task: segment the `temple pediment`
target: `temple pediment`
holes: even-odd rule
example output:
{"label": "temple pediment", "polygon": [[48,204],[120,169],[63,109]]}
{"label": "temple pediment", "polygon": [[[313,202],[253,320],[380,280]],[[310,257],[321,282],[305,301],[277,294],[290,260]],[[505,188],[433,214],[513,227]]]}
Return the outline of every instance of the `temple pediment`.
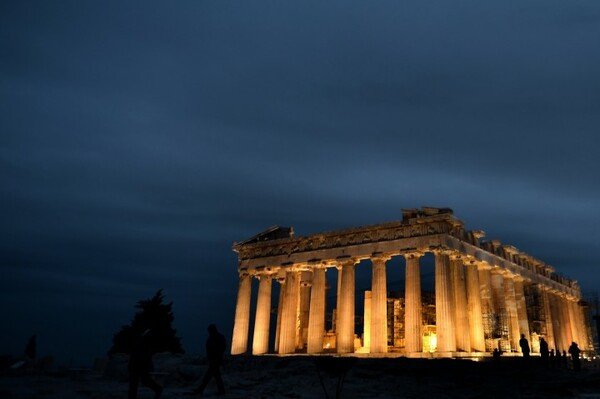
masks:
{"label": "temple pediment", "polygon": [[293,227],[283,227],[275,225],[252,237],[248,239],[234,244],[234,247],[242,245],[251,244],[267,241],[283,239],[292,238],[294,237]]}

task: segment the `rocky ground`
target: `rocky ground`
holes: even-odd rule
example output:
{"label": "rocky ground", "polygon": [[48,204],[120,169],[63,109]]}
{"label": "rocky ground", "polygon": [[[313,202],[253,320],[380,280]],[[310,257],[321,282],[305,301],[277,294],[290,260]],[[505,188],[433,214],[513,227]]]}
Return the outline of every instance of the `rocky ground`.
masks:
{"label": "rocky ground", "polygon": [[[600,398],[600,366],[586,362],[582,371],[578,372],[569,369],[541,367],[535,360],[526,365],[521,358],[503,358],[500,362],[441,359],[417,359],[395,358],[386,359],[352,358],[315,358],[303,356],[277,357],[239,357],[227,359],[222,369],[227,391],[226,398],[335,398],[337,387],[341,398],[429,398]],[[114,399],[127,397],[126,358],[116,358],[104,365],[102,370],[70,369],[14,371],[4,370],[0,376],[0,399]],[[156,355],[155,360],[157,373],[155,377],[165,387],[163,398],[192,398],[185,394],[196,386],[206,367],[203,359],[181,356]],[[140,388],[138,399],[151,399],[154,395],[148,388]],[[216,387],[211,383],[205,393],[205,397],[216,397]]]}

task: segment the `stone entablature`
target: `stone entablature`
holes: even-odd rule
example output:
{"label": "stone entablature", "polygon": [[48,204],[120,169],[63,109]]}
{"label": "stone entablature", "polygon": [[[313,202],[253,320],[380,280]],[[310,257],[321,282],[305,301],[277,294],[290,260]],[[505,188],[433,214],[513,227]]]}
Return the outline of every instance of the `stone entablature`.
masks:
{"label": "stone entablature", "polygon": [[305,237],[294,237],[292,229],[275,226],[268,231],[283,229],[289,232],[288,238],[260,239],[262,233],[255,238],[239,243],[235,243],[233,247],[234,251],[238,252],[240,261],[281,256],[287,256],[365,244],[384,243],[404,238],[421,237],[436,234],[451,234],[452,229],[463,223],[449,213],[445,213],[424,218],[413,218],[406,221],[393,222],[315,234]]}
{"label": "stone entablature", "polygon": [[[252,348],[252,354],[267,354],[271,335],[275,338],[274,352],[284,354],[297,352],[318,353],[333,350],[328,346],[333,342],[336,353],[352,353],[357,350],[385,354],[388,350],[386,262],[398,255],[406,260],[404,318],[404,353],[413,356],[432,347],[442,356],[451,356],[457,352],[484,352],[499,346],[502,350],[519,351],[518,340],[521,334],[531,338],[534,349],[541,335],[556,349],[564,348],[572,339],[580,342],[583,349],[590,349],[590,342],[585,313],[581,304],[581,292],[577,283],[555,273],[554,268],[510,245],[502,244],[499,240],[481,241],[485,234],[482,230],[465,230],[464,223],[455,217],[449,208],[403,209],[403,219],[399,221],[321,233],[296,238],[292,228],[275,226],[247,240],[234,244],[233,248],[238,254],[239,287],[232,344],[232,355],[247,352],[250,322],[252,278],[260,280],[256,308]],[[426,253],[433,253],[435,257],[435,325],[423,326],[419,259]],[[372,288],[365,293],[364,337],[361,344],[355,336],[355,266],[362,260],[369,260],[372,267]],[[326,284],[325,271],[333,269],[337,276],[335,307],[331,330],[325,332]],[[270,331],[271,289],[273,280],[280,284],[276,331]],[[531,309],[527,308],[526,296],[538,304]],[[427,341],[437,334],[437,344]],[[391,344],[395,351],[399,350],[396,344]]]}
{"label": "stone entablature", "polygon": [[[239,261],[238,272],[254,274],[321,262],[331,262],[348,257],[356,258],[357,262],[364,259],[370,259],[374,254],[384,253],[390,256],[396,256],[415,251],[430,252],[436,250],[454,250],[465,256],[470,256],[475,260],[485,262],[492,266],[499,267],[533,282],[544,284],[556,291],[579,299],[581,295],[577,282],[554,273],[554,268],[510,245],[503,245],[497,240],[479,242],[485,233],[481,230],[471,231],[464,230],[464,223],[455,217],[450,209],[424,208],[420,211],[412,209],[403,210],[404,220],[321,233],[303,237],[294,237],[293,229],[276,226],[248,240],[233,245],[234,251],[238,253]],[[268,234],[278,233],[276,238],[270,239]]]}

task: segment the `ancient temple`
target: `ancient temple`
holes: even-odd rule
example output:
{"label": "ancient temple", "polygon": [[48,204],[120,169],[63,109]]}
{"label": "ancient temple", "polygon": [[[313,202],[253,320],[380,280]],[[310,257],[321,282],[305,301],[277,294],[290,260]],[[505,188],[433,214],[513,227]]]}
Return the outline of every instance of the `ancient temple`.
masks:
{"label": "ancient temple", "polygon": [[[292,228],[274,227],[232,247],[239,257],[239,283],[231,351],[235,355],[249,352],[249,335],[253,338],[250,346],[252,354],[333,353],[341,354],[368,353],[378,357],[391,352],[410,357],[430,356],[449,357],[489,353],[495,348],[518,354],[521,334],[527,337],[534,352],[539,351],[539,339],[544,338],[552,349],[566,350],[574,340],[583,351],[593,349],[585,306],[577,283],[556,273],[554,268],[510,245],[503,245],[498,240],[483,241],[484,231],[471,231],[446,208],[404,209],[401,221],[295,237]],[[405,287],[401,297],[392,297],[388,291],[386,264],[394,257],[401,257],[405,265]],[[427,254],[434,254],[434,291],[428,296],[421,288],[421,259]],[[356,294],[355,268],[364,265],[370,263],[372,277],[369,290]],[[326,289],[335,289],[335,301],[331,328],[326,328]],[[252,279],[258,279],[255,307],[252,301]],[[326,274],[336,273],[336,283],[328,287]],[[355,310],[357,301],[363,301],[364,311],[358,317]],[[274,282],[279,285],[279,298],[272,298]],[[357,318],[362,319],[362,325],[356,325]]]}

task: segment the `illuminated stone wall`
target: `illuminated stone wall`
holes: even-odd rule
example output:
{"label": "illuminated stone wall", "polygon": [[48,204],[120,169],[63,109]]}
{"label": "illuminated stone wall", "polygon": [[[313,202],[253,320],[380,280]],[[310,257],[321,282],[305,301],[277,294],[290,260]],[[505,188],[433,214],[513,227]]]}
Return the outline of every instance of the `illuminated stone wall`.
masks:
{"label": "illuminated stone wall", "polygon": [[[463,223],[447,208],[404,209],[401,221],[297,237],[291,228],[273,227],[245,241],[234,244],[233,248],[238,254],[239,289],[237,298],[231,354],[243,354],[249,351],[250,325],[254,325],[251,347],[252,354],[332,353],[349,354],[357,352],[383,355],[389,351],[415,357],[431,352],[443,357],[480,353],[499,348],[507,352],[518,352],[519,334],[526,334],[534,351],[539,349],[539,338],[544,337],[551,347],[565,351],[573,340],[584,350],[592,350],[587,318],[582,306],[580,288],[576,282],[556,274],[552,267],[537,259],[497,240],[483,241],[484,232],[466,230]],[[363,328],[362,341],[355,333],[356,301],[365,299],[364,293],[355,293],[355,265],[364,260],[371,261],[372,279],[363,317],[369,325]],[[389,302],[386,263],[394,257],[401,257],[405,263],[406,282],[404,298]],[[435,290],[431,304],[422,299],[420,260],[426,253],[432,253],[435,261]],[[337,269],[337,283],[333,327],[326,332],[326,272]],[[259,279],[255,314],[251,315],[252,279]],[[271,310],[277,308],[275,330],[271,331]],[[279,298],[272,298],[273,284],[279,284]],[[276,344],[269,349],[269,341]]]}

